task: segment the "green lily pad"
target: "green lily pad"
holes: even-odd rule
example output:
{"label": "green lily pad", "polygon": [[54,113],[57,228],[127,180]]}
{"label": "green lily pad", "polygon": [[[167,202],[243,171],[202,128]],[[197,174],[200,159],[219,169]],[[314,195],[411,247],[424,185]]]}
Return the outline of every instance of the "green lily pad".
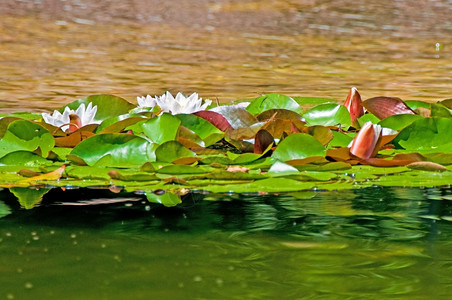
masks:
{"label": "green lily pad", "polygon": [[17,152],[12,152],[6,155],[0,159],[0,165],[19,165],[24,167],[47,166],[53,164],[53,162],[44,158],[40,156],[35,153],[27,151],[15,151]]}
{"label": "green lily pad", "polygon": [[283,162],[296,159],[301,159],[312,156],[325,156],[326,150],[322,144],[316,139],[310,135],[301,133],[297,133],[289,136],[279,143],[272,155],[272,158]]}
{"label": "green lily pad", "polygon": [[146,162],[155,160],[152,143],[143,138],[128,134],[99,134],[84,140],[73,149],[68,158],[74,161],[74,156],[80,158],[88,165],[92,166],[98,163],[98,165],[122,167],[141,166]]}
{"label": "green lily pad", "polygon": [[125,114],[135,107],[135,106],[124,99],[117,96],[111,95],[93,95],[74,101],[61,108],[59,112],[63,112],[66,106],[71,109],[76,110],[83,102],[87,106],[91,102],[93,103],[93,107],[97,105],[97,111],[94,120],[97,121],[102,121],[107,119],[111,117],[116,117],[116,116]]}
{"label": "green lily pad", "polygon": [[0,157],[2,157],[9,153],[22,150],[31,151],[39,150],[43,157],[47,157],[50,151],[55,146],[55,141],[52,135],[45,129],[41,126],[30,121],[22,120],[17,120],[10,123],[6,132],[0,142]]}
{"label": "green lily pad", "polygon": [[407,106],[414,110],[418,108],[424,108],[429,109],[430,107],[430,103],[416,100],[408,100],[404,101]]}
{"label": "green lily pad", "polygon": [[416,121],[402,130],[395,138],[393,142],[398,148],[402,148],[411,151],[415,151],[423,153],[428,152],[443,152],[452,153],[452,119],[446,118],[424,118]]}
{"label": "green lily pad", "polygon": [[331,103],[337,103],[337,100],[331,98],[315,97],[293,97],[293,98],[297,103],[303,107],[307,106],[311,106],[315,105]]}
{"label": "green lily pad", "polygon": [[178,128],[181,122],[177,117],[172,115],[168,113],[164,113],[159,116],[154,118],[153,118],[142,124],[143,131],[154,143],[158,144],[162,144],[168,141],[175,140],[177,134]]}
{"label": "green lily pad", "polygon": [[361,127],[366,123],[370,121],[373,124],[378,124],[380,121],[381,120],[374,115],[375,114],[370,113],[366,113],[358,119],[358,122]]}
{"label": "green lily pad", "polygon": [[431,117],[439,117],[452,118],[452,114],[451,110],[439,102],[440,103],[432,103],[431,106]]}
{"label": "green lily pad", "polygon": [[312,108],[305,113],[303,115],[309,125],[337,126],[338,125],[345,129],[349,128],[351,124],[351,118],[349,113],[346,107],[342,105],[334,104],[322,104]]}
{"label": "green lily pad", "polygon": [[246,110],[252,114],[255,115],[259,114],[267,110],[274,109],[285,109],[299,113],[303,112],[300,106],[295,100],[290,97],[284,95],[274,94],[269,94],[257,98],[250,103],[247,107]]}
{"label": "green lily pad", "polygon": [[179,114],[175,116],[181,121],[181,125],[191,130],[197,134],[204,142],[206,147],[210,146],[223,138],[225,132],[223,132],[206,120],[202,118],[192,114]]}
{"label": "green lily pad", "polygon": [[193,152],[183,146],[183,145],[176,141],[168,141],[159,146],[158,147],[155,151],[155,156],[156,154],[157,161],[168,162],[172,162],[178,159],[186,157],[194,157],[195,155]]}
{"label": "green lily pad", "polygon": [[353,137],[348,134],[336,131],[332,131],[333,135],[333,139],[329,142],[328,146],[329,148],[334,147],[347,147],[353,139]]}
{"label": "green lily pad", "polygon": [[392,129],[398,131],[400,131],[417,120],[422,119],[422,116],[410,114],[400,114],[398,115],[393,115],[386,118],[380,121],[379,124],[383,127]]}

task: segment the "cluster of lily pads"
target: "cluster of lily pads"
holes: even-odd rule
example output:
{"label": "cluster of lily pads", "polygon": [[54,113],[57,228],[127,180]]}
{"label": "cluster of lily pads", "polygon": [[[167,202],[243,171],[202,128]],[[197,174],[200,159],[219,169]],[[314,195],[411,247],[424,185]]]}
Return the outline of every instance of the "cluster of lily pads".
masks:
{"label": "cluster of lily pads", "polygon": [[161,96],[137,97],[138,106],[114,95],[93,95],[70,103],[48,115],[26,112],[0,115],[0,187],[10,189],[26,208],[35,205],[49,188],[96,187],[120,191],[144,193],[149,201],[171,206],[181,202],[181,197],[189,192],[238,193],[272,193],[359,188],[372,185],[413,186],[448,186],[452,181],[452,99],[435,102],[407,101],[390,97],[375,97],[363,101],[356,88],[352,88],[342,105],[335,99],[307,97],[292,97],[276,94],[268,94],[252,99],[239,100],[229,105],[213,105],[210,100],[204,101],[195,93],[188,97],[180,93],[174,97],[168,92]]}

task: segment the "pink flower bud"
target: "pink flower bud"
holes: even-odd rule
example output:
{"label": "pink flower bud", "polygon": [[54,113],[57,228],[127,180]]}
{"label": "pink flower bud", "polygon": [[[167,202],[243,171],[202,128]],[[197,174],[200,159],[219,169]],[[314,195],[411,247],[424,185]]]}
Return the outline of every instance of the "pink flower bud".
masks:
{"label": "pink flower bud", "polygon": [[355,87],[352,87],[345,101],[344,105],[348,110],[350,114],[353,127],[357,127],[358,125],[358,121],[357,123],[358,118],[364,115],[364,109],[362,105],[362,100],[360,95]]}
{"label": "pink flower bud", "polygon": [[370,122],[366,122],[353,140],[350,146],[350,153],[355,156],[362,159],[367,159],[373,157],[377,154],[379,147],[382,130],[380,125],[373,124]]}

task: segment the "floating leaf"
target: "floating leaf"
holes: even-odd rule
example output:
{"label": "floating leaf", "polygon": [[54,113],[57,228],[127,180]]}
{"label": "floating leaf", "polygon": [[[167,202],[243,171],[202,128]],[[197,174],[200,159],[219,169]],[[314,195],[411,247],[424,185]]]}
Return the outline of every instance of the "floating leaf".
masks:
{"label": "floating leaf", "polygon": [[380,121],[380,119],[375,116],[375,115],[371,113],[367,113],[358,119],[358,122],[361,128],[365,123],[370,122],[374,124],[378,124]]}
{"label": "floating leaf", "polygon": [[449,170],[445,167],[439,164],[431,162],[422,161],[420,162],[414,162],[407,165],[408,168],[415,170],[419,170],[437,172],[442,172],[447,171]]}
{"label": "floating leaf", "polygon": [[294,133],[298,133],[302,132],[303,128],[304,128],[305,124],[303,121],[299,120],[291,120],[279,119],[275,118],[275,119],[270,120],[263,126],[260,128],[269,132],[273,137],[277,138],[281,138],[285,135],[288,135]]}
{"label": "floating leaf", "polygon": [[98,128],[96,132],[101,133],[119,133],[123,131],[128,127],[142,121],[144,121],[147,119],[143,116],[125,114],[127,115],[122,115],[118,117],[113,117],[106,120],[101,123]]}
{"label": "floating leaf", "polygon": [[204,142],[196,133],[189,129],[183,126],[179,126],[177,133],[176,140],[181,143],[184,147],[191,149],[195,149],[202,148],[206,146]]}
{"label": "floating leaf", "polygon": [[47,166],[53,164],[53,162],[46,159],[32,152],[26,151],[15,151],[17,152],[12,152],[6,155],[0,159],[0,165],[16,165],[27,167],[43,166]]}
{"label": "floating leaf", "polygon": [[30,121],[22,120],[18,120],[11,122],[8,126],[8,128],[0,142],[0,158],[9,153],[21,150],[32,151],[39,150],[43,157],[47,157],[50,150],[54,147],[55,141],[52,135],[45,129],[41,126]]}
{"label": "floating leaf", "polygon": [[89,124],[91,125],[84,126],[71,133],[66,136],[59,137],[55,137],[55,146],[58,147],[63,147],[72,148],[79,144],[82,140],[86,139],[94,135],[93,131],[94,131],[97,126],[96,124]]}
{"label": "floating leaf", "polygon": [[139,165],[142,166],[145,162],[155,160],[152,145],[151,143],[143,138],[127,134],[99,134],[85,140],[76,146],[70,154],[70,159],[74,161],[75,158],[71,156],[80,157],[88,165],[92,166],[104,158],[102,165],[108,166],[127,167]]}
{"label": "floating leaf", "polygon": [[71,109],[75,110],[83,103],[87,106],[91,101],[93,106],[97,106],[97,112],[94,119],[96,121],[102,121],[107,119],[111,117],[116,117],[116,116],[125,114],[135,107],[135,106],[124,99],[113,95],[92,95],[85,98],[74,101],[65,106],[60,109],[60,112],[63,112],[66,106]]}
{"label": "floating leaf", "polygon": [[268,131],[264,130],[260,130],[256,133],[255,137],[254,148],[254,153],[261,154],[265,152],[268,148],[269,146],[273,145],[274,141],[273,137]]}
{"label": "floating leaf", "polygon": [[268,174],[274,177],[279,176],[297,175],[300,174],[300,173],[297,168],[294,167],[288,164],[283,163],[279,161],[276,161],[270,168],[268,171]]}
{"label": "floating leaf", "polygon": [[289,136],[279,143],[272,155],[272,157],[276,159],[284,162],[290,160],[299,159],[303,159],[312,156],[325,156],[326,151],[323,145],[313,137],[311,135],[300,133]]}
{"label": "floating leaf", "polygon": [[337,103],[337,99],[318,97],[291,97],[304,109],[308,109],[314,106],[321,104],[333,103]]}
{"label": "floating leaf", "polygon": [[[211,109],[210,111],[218,113],[222,115],[234,129],[243,128],[247,128],[258,122],[256,118],[242,107],[238,105],[227,105],[225,106],[219,106]],[[198,112],[195,114],[199,116]]]}
{"label": "floating leaf", "polygon": [[149,181],[158,179],[159,178],[154,175],[156,174],[151,174],[147,172],[139,172],[135,171],[129,172],[123,170],[120,172],[117,170],[111,170],[107,173],[111,178],[115,180],[128,181]]}
{"label": "floating leaf", "polygon": [[323,126],[313,126],[309,127],[309,134],[311,135],[318,140],[321,144],[326,145],[332,140],[334,136],[332,131],[328,128]]}
{"label": "floating leaf", "polygon": [[375,97],[366,100],[362,103],[365,109],[373,114],[381,120],[393,115],[404,114],[415,114],[415,112],[405,104],[402,100],[398,98],[388,97]]}
{"label": "floating leaf", "polygon": [[296,112],[300,114],[302,110],[299,104],[295,100],[290,97],[284,95],[274,94],[269,94],[257,98],[248,105],[246,109],[247,111],[254,115],[259,114],[267,110],[272,109],[284,109]]}
{"label": "floating leaf", "polygon": [[3,137],[7,130],[10,123],[14,122],[12,121],[20,120],[20,118],[14,117],[2,117],[4,118],[0,118],[0,139],[3,138]]}
{"label": "floating leaf", "polygon": [[260,121],[265,121],[273,118],[277,119],[292,120],[300,120],[301,122],[302,118],[301,115],[293,111],[288,110],[284,109],[269,109],[259,114],[256,118]]}
{"label": "floating leaf", "polygon": [[450,109],[452,109],[452,99],[444,99],[446,100],[442,100],[440,103],[446,107]]}
{"label": "floating leaf", "polygon": [[211,123],[203,118],[193,114],[179,114],[175,116],[181,121],[181,125],[193,131],[205,142],[205,146],[207,147],[215,143],[223,138],[224,134],[221,130],[216,127]]}
{"label": "floating leaf", "polygon": [[177,117],[172,115],[168,113],[164,113],[159,116],[154,118],[153,118],[142,124],[143,131],[154,143],[158,144],[162,144],[168,141],[175,140],[177,134],[178,128],[181,122]]}
{"label": "floating leaf", "polygon": [[405,102],[405,103],[410,109],[415,110],[419,108],[431,109],[430,108],[430,103],[422,101],[414,100],[408,100],[403,102]]}
{"label": "floating leaf", "polygon": [[30,177],[25,180],[23,180],[23,182],[27,182],[34,185],[42,181],[51,181],[60,179],[66,167],[66,165],[62,165],[62,166],[55,170],[47,173],[31,177]]}
{"label": "floating leaf", "polygon": [[155,151],[155,153],[157,161],[168,162],[172,162],[178,159],[185,157],[192,157],[196,155],[191,151],[183,146],[183,145],[176,141],[169,141],[160,145]]}
{"label": "floating leaf", "polygon": [[396,146],[411,151],[434,152],[445,152],[452,153],[452,119],[442,118],[424,118],[416,121],[402,130],[393,141]]}
{"label": "floating leaf", "polygon": [[344,133],[336,131],[332,131],[333,137],[333,139],[329,142],[328,147],[347,147],[353,139],[353,137]]}
{"label": "floating leaf", "polygon": [[225,131],[229,129],[233,129],[228,120],[219,113],[212,111],[200,111],[193,114],[195,115],[202,118],[206,120],[219,129],[224,132]]}
{"label": "floating leaf", "polygon": [[335,126],[339,125],[343,128],[348,129],[351,124],[351,120],[350,115],[346,107],[342,105],[334,104],[322,104],[312,108],[305,113],[303,115],[309,125]]}
{"label": "floating leaf", "polygon": [[432,103],[431,106],[431,112],[430,116],[433,117],[441,117],[452,118],[452,113],[450,109],[440,103]]}
{"label": "floating leaf", "polygon": [[388,128],[398,131],[400,131],[412,123],[417,120],[422,119],[422,117],[418,115],[410,114],[399,114],[397,115],[393,115],[386,118],[382,120],[378,123],[381,127]]}

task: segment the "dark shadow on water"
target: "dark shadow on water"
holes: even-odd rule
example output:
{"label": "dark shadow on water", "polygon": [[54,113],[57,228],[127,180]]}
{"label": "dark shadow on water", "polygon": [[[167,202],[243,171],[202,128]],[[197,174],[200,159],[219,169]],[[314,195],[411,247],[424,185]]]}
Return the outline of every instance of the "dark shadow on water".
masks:
{"label": "dark shadow on water", "polygon": [[21,208],[14,196],[6,190],[1,192],[0,197],[12,212],[0,220],[4,224],[28,224],[75,228],[110,228],[142,235],[151,230],[165,230],[187,232],[200,232],[214,230],[229,231],[258,232],[263,231],[277,235],[314,236],[338,236],[352,238],[360,237],[364,238],[398,240],[435,239],[440,231],[443,238],[451,233],[448,230],[452,211],[451,188],[432,188],[428,189],[372,187],[354,190],[313,192],[309,194],[291,193],[276,195],[235,194],[207,194],[193,193],[183,196],[181,204],[175,207],[167,207],[147,201],[145,196],[133,193],[113,193],[108,190],[98,189],[78,189],[62,191],[58,187],[47,192],[39,206],[28,210]]}

